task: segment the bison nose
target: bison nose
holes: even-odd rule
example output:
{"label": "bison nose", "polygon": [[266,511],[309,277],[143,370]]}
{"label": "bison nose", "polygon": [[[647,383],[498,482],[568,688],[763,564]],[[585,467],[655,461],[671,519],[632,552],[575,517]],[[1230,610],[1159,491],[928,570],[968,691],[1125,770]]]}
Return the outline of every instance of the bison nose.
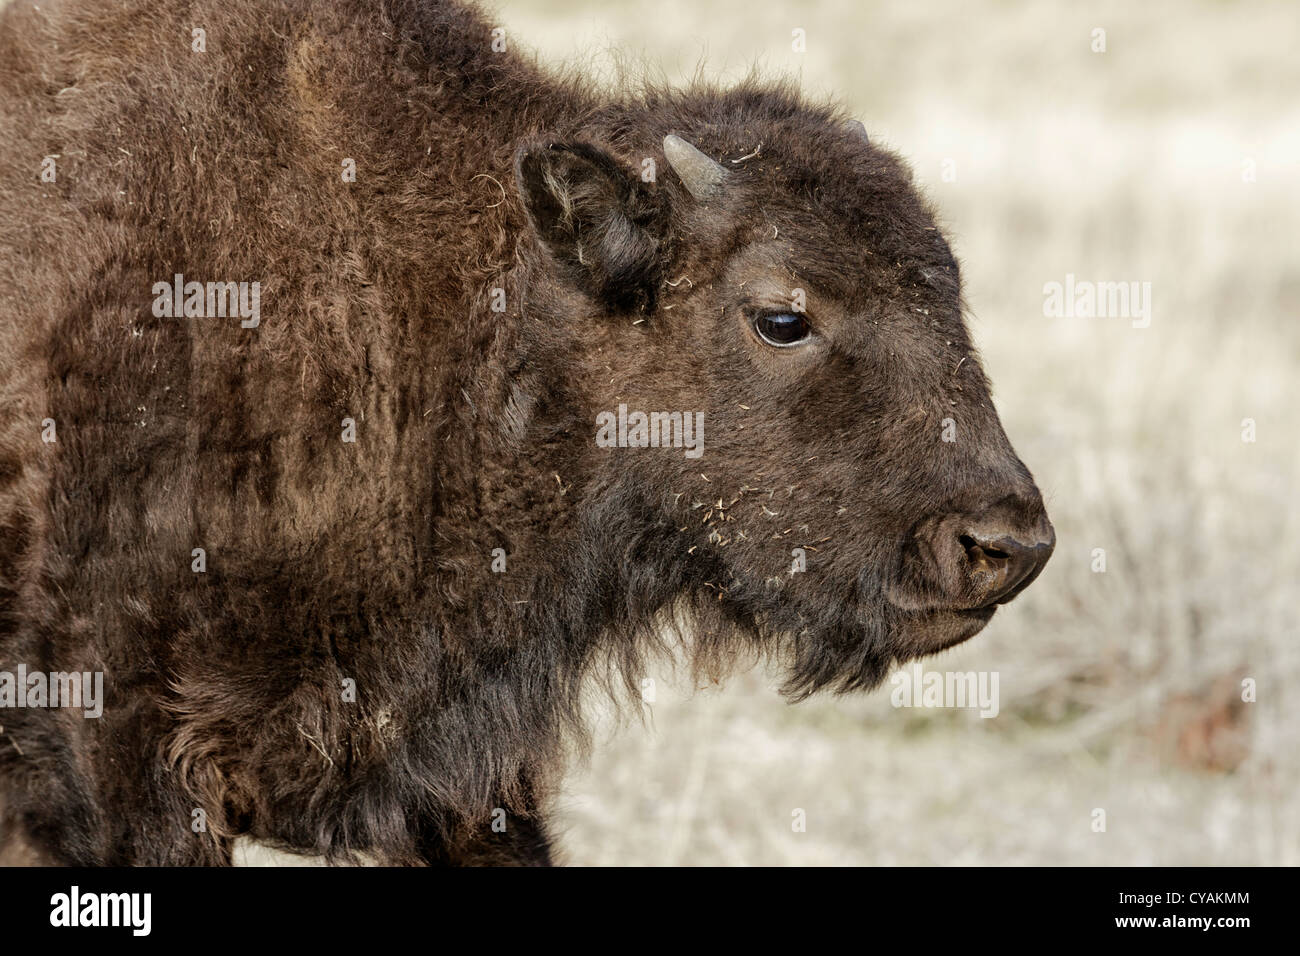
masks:
{"label": "bison nose", "polygon": [[1053,552],[1056,537],[1037,489],[1031,486],[972,510],[958,509],[929,515],[916,524],[905,539],[898,578],[887,594],[893,605],[910,612],[990,610],[1013,599],[1038,576]]}
{"label": "bison nose", "polygon": [[982,607],[1008,603],[1029,585],[1040,573],[1054,550],[1055,535],[1044,514],[1033,530],[1012,532],[1005,529],[973,528],[960,535],[958,541],[964,555],[972,592],[979,595]]}

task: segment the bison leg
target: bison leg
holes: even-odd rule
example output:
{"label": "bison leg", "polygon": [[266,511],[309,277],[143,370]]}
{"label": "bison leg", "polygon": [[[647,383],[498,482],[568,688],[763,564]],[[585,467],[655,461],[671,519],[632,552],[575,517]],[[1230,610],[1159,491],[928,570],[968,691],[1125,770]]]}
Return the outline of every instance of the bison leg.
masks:
{"label": "bison leg", "polygon": [[29,838],[16,819],[4,812],[3,805],[0,805],[0,867],[31,866],[57,866],[59,861],[47,853]]}
{"label": "bison leg", "polygon": [[550,841],[540,818],[535,813],[527,817],[512,816],[496,818],[497,828],[488,823],[476,828],[456,827],[449,831],[440,826],[427,829],[422,835],[419,848],[422,856],[431,866],[552,866]]}

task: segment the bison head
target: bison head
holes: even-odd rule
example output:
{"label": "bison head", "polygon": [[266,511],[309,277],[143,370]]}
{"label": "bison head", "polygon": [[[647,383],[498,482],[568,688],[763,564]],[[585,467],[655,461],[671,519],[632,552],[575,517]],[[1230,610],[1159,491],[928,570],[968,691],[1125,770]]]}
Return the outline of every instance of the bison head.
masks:
{"label": "bison head", "polygon": [[828,685],[841,690],[875,685],[894,663],[941,650],[971,637],[1038,576],[1054,547],[1054,534],[1033,479],[1007,441],[965,326],[957,261],[900,160],[869,142],[861,125],[799,104],[787,94],[747,95],[742,92],[690,109],[652,103],[639,118],[609,123],[604,133],[537,142],[519,149],[515,173],[530,225],[524,323],[541,350],[561,338],[569,355],[568,412],[580,439],[566,453],[582,521],[588,575],[608,586],[614,607],[654,606],[684,596],[692,608],[699,650],[710,659],[739,641],[782,650],[792,671],[787,689],[798,696]]}

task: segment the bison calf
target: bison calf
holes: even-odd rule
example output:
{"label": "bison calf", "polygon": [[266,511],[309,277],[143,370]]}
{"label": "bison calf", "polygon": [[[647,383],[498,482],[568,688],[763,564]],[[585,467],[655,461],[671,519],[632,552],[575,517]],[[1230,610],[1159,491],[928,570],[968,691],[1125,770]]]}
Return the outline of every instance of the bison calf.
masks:
{"label": "bison calf", "polygon": [[[544,808],[580,724],[580,690],[596,673],[635,688],[643,654],[674,637],[707,672],[751,654],[783,661],[789,695],[873,687],[894,665],[965,641],[1038,575],[1055,542],[1036,487],[1004,436],[963,323],[957,262],[900,160],[868,142],[862,126],[778,83],[600,93],[581,78],[545,72],[474,10],[443,0],[89,1],[9,5],[0,20],[0,397],[0,675],[0,835],[7,857],[77,864],[227,864],[237,834],[295,852],[425,863],[548,863]],[[100,717],[33,691],[35,675],[103,675]]]}

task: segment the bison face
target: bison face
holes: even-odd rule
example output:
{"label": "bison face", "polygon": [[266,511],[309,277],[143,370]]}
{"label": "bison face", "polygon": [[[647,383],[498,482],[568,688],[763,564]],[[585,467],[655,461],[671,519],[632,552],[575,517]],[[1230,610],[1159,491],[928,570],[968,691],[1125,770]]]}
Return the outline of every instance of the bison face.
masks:
{"label": "bison face", "polygon": [[658,183],[634,175],[602,148],[546,144],[520,152],[516,176],[545,260],[545,299],[565,314],[582,381],[588,534],[617,536],[626,580],[662,580],[686,595],[696,613],[701,647],[760,636],[789,660],[791,693],[872,686],[897,662],[944,649],[971,637],[1040,573],[1056,540],[1038,491],[1003,431],[963,321],[958,265],[900,161],[867,143],[860,128],[803,116],[796,130],[788,117],[698,132],[711,156],[671,134],[657,153]]}

